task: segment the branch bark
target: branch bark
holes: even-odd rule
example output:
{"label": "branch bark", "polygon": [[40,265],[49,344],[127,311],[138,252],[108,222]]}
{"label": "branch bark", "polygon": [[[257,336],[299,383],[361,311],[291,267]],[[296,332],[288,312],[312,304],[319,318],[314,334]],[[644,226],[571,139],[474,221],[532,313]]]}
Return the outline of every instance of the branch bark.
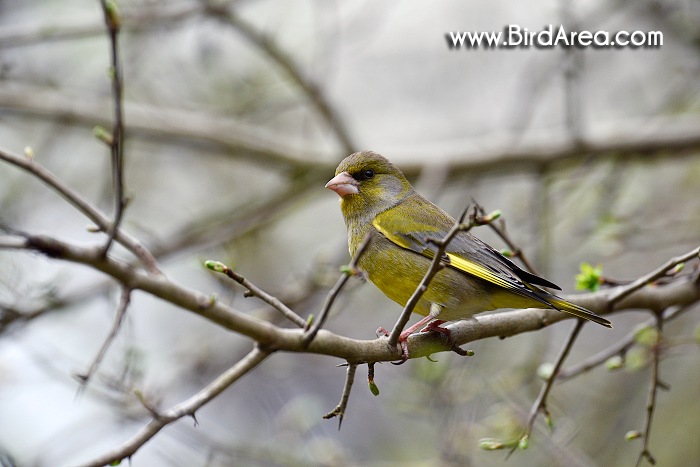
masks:
{"label": "branch bark", "polygon": [[[108,257],[102,257],[100,247],[86,247],[78,246],[49,237],[39,236],[27,236],[20,249],[38,251],[50,257],[85,265],[107,274],[126,287],[146,292],[210,320],[232,331],[245,335],[271,349],[294,352],[308,352],[338,357],[351,363],[394,361],[401,357],[399,350],[388,346],[388,339],[356,340],[341,336],[322,329],[306,349],[304,345],[304,331],[300,329],[284,329],[242,313],[197,291],[191,290],[162,276],[148,275],[121,261]],[[617,288],[593,293],[564,297],[569,300],[602,315],[625,309],[641,309],[662,310],[671,306],[683,306],[700,300],[700,290],[697,273],[691,276],[684,276],[664,286],[645,287],[616,302],[610,307],[610,300]],[[565,319],[570,319],[571,315],[553,310],[526,309],[491,313],[456,322],[447,327],[455,344],[460,345],[477,340],[492,337],[505,337],[537,330]],[[451,350],[451,346],[440,337],[429,333],[422,333],[409,336],[408,343],[411,359],[438,352]],[[11,247],[13,242],[4,242]]]}

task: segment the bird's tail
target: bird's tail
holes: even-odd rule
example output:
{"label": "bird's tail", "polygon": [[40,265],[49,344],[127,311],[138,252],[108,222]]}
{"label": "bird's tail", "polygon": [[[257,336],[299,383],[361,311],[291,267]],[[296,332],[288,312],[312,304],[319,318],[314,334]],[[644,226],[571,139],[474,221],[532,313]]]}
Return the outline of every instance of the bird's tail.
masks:
{"label": "bird's tail", "polygon": [[545,292],[546,296],[544,297],[546,301],[552,305],[552,307],[560,311],[566,312],[576,316],[596,323],[609,328],[613,327],[610,321],[587,309],[572,303],[560,297]]}

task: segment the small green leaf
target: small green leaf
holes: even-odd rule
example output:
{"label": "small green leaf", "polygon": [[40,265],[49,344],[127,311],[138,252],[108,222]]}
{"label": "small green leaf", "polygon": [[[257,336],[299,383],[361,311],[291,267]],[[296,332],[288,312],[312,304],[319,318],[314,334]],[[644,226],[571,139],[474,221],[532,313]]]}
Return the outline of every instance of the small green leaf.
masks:
{"label": "small green leaf", "polygon": [[113,145],[113,137],[111,133],[103,127],[98,125],[94,127],[92,131],[94,136],[99,140],[109,146]]}
{"label": "small green leaf", "polygon": [[501,217],[502,213],[500,210],[495,210],[483,218],[484,222],[489,223],[494,221]]}
{"label": "small green leaf", "polygon": [[120,460],[116,460],[109,464],[111,466],[116,466],[120,465],[123,459],[118,459]]}
{"label": "small green leaf", "polygon": [[553,417],[548,413],[546,413],[545,416],[545,422],[547,426],[550,431],[553,431],[555,427],[555,423]]}
{"label": "small green leaf", "polygon": [[518,444],[518,448],[522,450],[524,450],[528,448],[529,446],[529,437],[530,436],[526,435],[519,440]]}
{"label": "small green leaf", "polygon": [[208,260],[204,262],[205,267],[215,272],[222,273],[223,273],[228,269],[226,265],[218,261]]}
{"label": "small green leaf", "polygon": [[537,370],[537,376],[541,379],[546,381],[550,379],[554,370],[554,366],[553,364],[548,362],[549,363],[544,363],[539,366]]}
{"label": "small green leaf", "polygon": [[636,346],[629,350],[626,355],[625,361],[626,369],[630,371],[638,371],[646,366],[650,358],[649,351],[647,347]]}
{"label": "small green leaf", "polygon": [[647,347],[651,347],[658,344],[660,340],[660,335],[658,330],[654,327],[649,325],[645,325],[635,330],[634,341],[639,344]]}
{"label": "small green leaf", "polygon": [[121,25],[121,18],[118,9],[116,1],[112,0],[108,0],[104,2],[107,23],[111,30],[118,31]]}
{"label": "small green leaf", "polygon": [[608,358],[605,362],[605,365],[608,370],[611,371],[617,370],[623,367],[624,363],[624,360],[622,356],[619,355]]}
{"label": "small green leaf", "polygon": [[484,450],[498,450],[503,449],[507,446],[501,441],[496,439],[490,438],[485,438],[479,441],[479,447]]}
{"label": "small green leaf", "polygon": [[640,438],[642,437],[642,433],[638,430],[629,430],[625,435],[625,440],[629,441]]}
{"label": "small green leaf", "polygon": [[379,389],[374,380],[368,380],[368,385],[371,392],[374,396],[378,396],[379,394]]}
{"label": "small green leaf", "polygon": [[503,256],[510,258],[512,258],[514,255],[511,249],[501,249],[500,252]]}
{"label": "small green leaf", "polygon": [[576,275],[576,289],[580,290],[597,291],[600,287],[603,269],[601,265],[593,267],[590,263],[585,262],[580,264],[580,273]]}

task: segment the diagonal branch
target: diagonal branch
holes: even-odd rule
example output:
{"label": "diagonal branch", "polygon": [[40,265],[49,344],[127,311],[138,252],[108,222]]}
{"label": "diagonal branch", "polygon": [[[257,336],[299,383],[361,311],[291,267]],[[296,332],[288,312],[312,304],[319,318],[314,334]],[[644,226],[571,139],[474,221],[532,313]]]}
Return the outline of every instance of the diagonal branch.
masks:
{"label": "diagonal branch", "polygon": [[249,23],[234,13],[228,6],[205,1],[208,13],[223,22],[232,26],[276,63],[299,88],[306,94],[312,105],[325,121],[328,126],[335,134],[344,152],[349,153],[353,152],[356,148],[339,114],[329,103],[320,86],[310,78],[304,75],[300,67],[293,58],[280,48],[274,40],[257,30]]}
{"label": "diagonal branch", "polygon": [[280,312],[284,316],[299,327],[304,328],[307,322],[295,312],[288,307],[280,300],[276,297],[271,295],[260,288],[241,275],[237,273],[223,263],[215,261],[206,261],[205,266],[210,270],[224,274],[246,288],[250,294],[257,297]]}
{"label": "diagonal branch", "polygon": [[540,392],[529,413],[526,428],[524,433],[519,439],[517,444],[513,444],[509,453],[510,456],[517,447],[526,448],[536,419],[540,412],[544,412],[548,420],[550,420],[549,413],[547,407],[547,399],[557,377],[558,373],[562,367],[586,321],[582,319],[578,319],[567,338],[555,362],[553,369],[546,382],[541,388]]}
{"label": "diagonal branch", "polygon": [[[611,358],[617,355],[623,355],[636,343],[637,327],[634,330],[608,348],[601,351],[589,357],[583,361],[569,368],[563,369],[557,374],[557,381],[562,382],[587,372],[596,367],[603,364]],[[690,306],[678,306],[673,308],[663,315],[663,319],[665,324],[690,309]],[[653,326],[655,323],[655,318],[641,323],[641,326]]]}
{"label": "diagonal branch", "polygon": [[468,223],[463,223],[470,206],[471,205],[467,205],[453,226],[444,238],[434,241],[438,248],[432,261],[422,280],[412,295],[407,302],[397,322],[389,335],[388,343],[389,347],[393,348],[397,345],[400,335],[410,318],[410,316],[421,297],[426,292],[431,281],[443,266],[443,259],[447,247],[454,237],[460,232],[467,232],[476,226],[488,223],[496,219],[501,214],[497,211],[487,216],[477,216],[476,210]]}
{"label": "diagonal branch", "polygon": [[195,417],[195,412],[256,367],[270,355],[270,351],[264,350],[256,345],[254,349],[215,380],[192,397],[180,403],[161,413],[157,413],[147,426],[130,439],[116,449],[82,464],[83,467],[100,467],[106,465],[114,465],[121,460],[129,458],[166,426],[186,416]]}
{"label": "diagonal branch", "polygon": [[119,305],[115,317],[112,327],[107,337],[100,348],[87,372],[75,375],[80,380],[81,387],[81,391],[85,389],[90,380],[98,368],[110,346],[122,326],[131,298],[131,291],[128,287],[123,287]]}
{"label": "diagonal branch", "polygon": [[325,300],[318,318],[309,328],[305,334],[303,342],[307,347],[315,337],[325,322],[330,312],[330,310],[337,297],[343,289],[351,276],[358,274],[356,270],[357,263],[371,241],[371,234],[368,234],[359,246],[354,256],[348,266],[344,268],[344,271],[328,294]]}
{"label": "diagonal branch", "polygon": [[[93,222],[101,231],[106,232],[111,229],[112,224],[107,217],[75,191],[49,171],[32,159],[22,158],[0,149],[0,159],[27,172],[38,179],[61,196],[71,205]],[[117,229],[115,233],[115,240],[140,259],[146,269],[152,273],[160,273],[156,260],[153,256],[138,240],[121,229]]]}
{"label": "diagonal branch", "polygon": [[696,258],[700,257],[700,245],[698,247],[682,255],[672,258],[658,268],[647,274],[633,281],[629,284],[619,287],[612,292],[608,298],[609,303],[613,304],[642,288],[651,282],[664,276],[670,270],[680,264]]}

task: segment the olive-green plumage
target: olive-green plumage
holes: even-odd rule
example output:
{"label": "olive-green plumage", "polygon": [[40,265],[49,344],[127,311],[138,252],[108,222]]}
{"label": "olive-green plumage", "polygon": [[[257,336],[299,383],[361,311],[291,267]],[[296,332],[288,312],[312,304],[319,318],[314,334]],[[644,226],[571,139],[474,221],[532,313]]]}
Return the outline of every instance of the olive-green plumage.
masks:
{"label": "olive-green plumage", "polygon": [[[428,239],[443,238],[454,225],[456,221],[444,211],[415,192],[400,170],[379,154],[366,151],[350,155],[342,161],[336,170],[336,175],[326,186],[339,194],[342,213],[347,227],[350,254],[354,255],[365,236],[371,232],[370,243],[358,262],[359,268],[365,271],[370,281],[390,298],[403,306],[407,302],[426,272],[437,248]],[[468,232],[459,232],[446,249],[449,265],[437,273],[414,311],[419,314],[445,321],[464,319],[480,312],[502,308],[553,308],[611,327],[610,321],[537,287],[542,286],[559,289],[553,283],[523,270],[492,248]]]}

